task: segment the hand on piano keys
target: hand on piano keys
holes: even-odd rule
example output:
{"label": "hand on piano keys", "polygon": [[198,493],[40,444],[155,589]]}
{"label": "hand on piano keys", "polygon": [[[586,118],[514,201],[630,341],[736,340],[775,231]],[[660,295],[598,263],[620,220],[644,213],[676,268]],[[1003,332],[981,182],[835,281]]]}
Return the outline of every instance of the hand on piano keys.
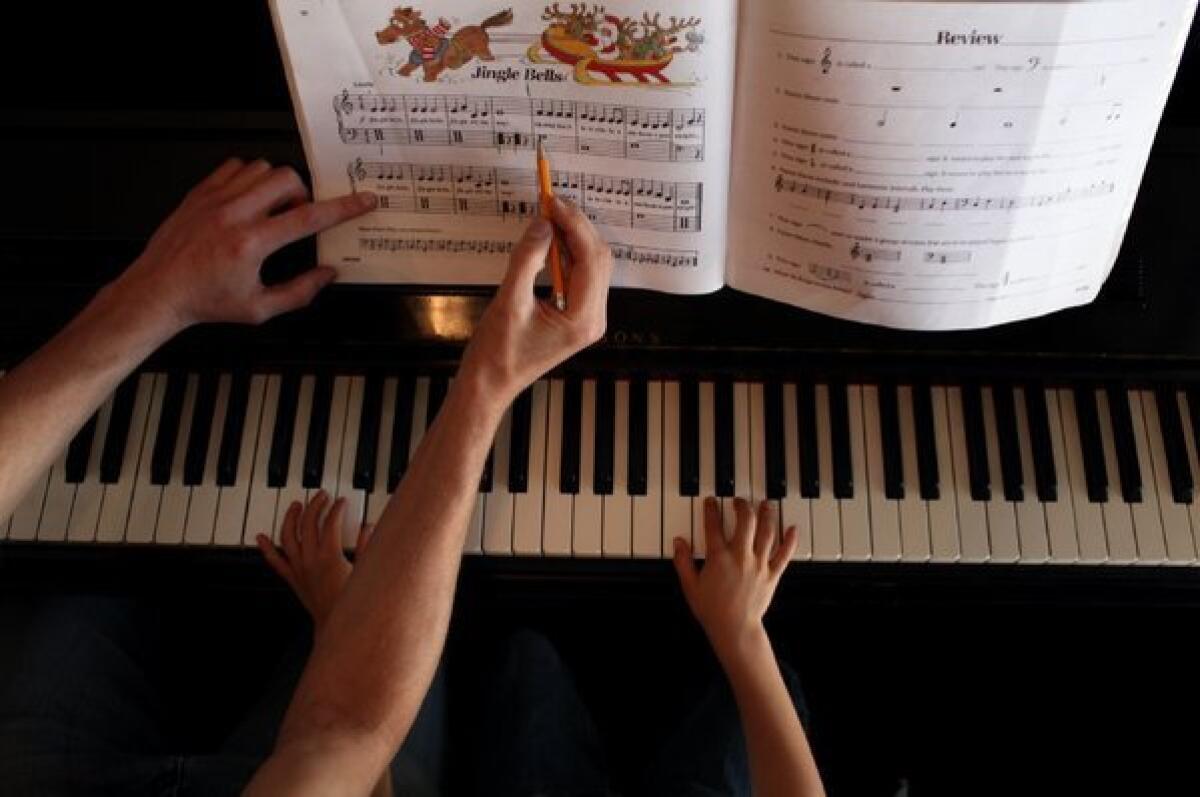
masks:
{"label": "hand on piano keys", "polygon": [[281,546],[277,549],[268,535],[258,534],[255,540],[267,563],[291,588],[310,615],[316,628],[323,625],[354,567],[344,554],[342,544],[347,525],[353,523],[356,534],[355,555],[361,554],[369,541],[374,526],[359,524],[347,516],[347,499],[343,496],[332,501],[328,493],[321,489],[306,505],[294,501],[287,509],[280,532]]}

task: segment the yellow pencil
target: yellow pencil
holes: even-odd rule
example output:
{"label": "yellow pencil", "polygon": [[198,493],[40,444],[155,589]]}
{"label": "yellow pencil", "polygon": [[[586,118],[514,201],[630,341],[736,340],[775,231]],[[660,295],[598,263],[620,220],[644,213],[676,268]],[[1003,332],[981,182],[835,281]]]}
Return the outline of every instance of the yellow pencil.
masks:
{"label": "yellow pencil", "polygon": [[[553,198],[550,164],[546,157],[541,139],[539,137],[536,150],[539,191],[539,201],[542,217],[553,225],[550,203]],[[549,258],[555,306],[561,311],[566,311],[565,276],[557,235],[552,226],[552,234],[549,253]]]}

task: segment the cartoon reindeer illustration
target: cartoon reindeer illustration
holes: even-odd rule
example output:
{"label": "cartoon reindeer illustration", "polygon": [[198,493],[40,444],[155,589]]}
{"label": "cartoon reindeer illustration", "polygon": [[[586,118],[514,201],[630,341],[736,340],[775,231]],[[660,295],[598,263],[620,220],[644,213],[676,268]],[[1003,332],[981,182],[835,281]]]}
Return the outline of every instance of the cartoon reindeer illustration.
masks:
{"label": "cartoon reindeer illustration", "polygon": [[485,61],[496,60],[490,49],[488,29],[512,24],[514,17],[512,10],[508,9],[495,13],[477,25],[465,26],[449,36],[451,24],[442,18],[432,28],[423,18],[422,12],[411,7],[398,7],[393,11],[388,27],[376,33],[377,42],[383,47],[404,39],[413,48],[407,62],[398,72],[403,76],[409,76],[419,68],[423,68],[423,77],[426,82],[436,81],[443,71],[459,69],[477,57]]}
{"label": "cartoon reindeer illustration", "polygon": [[541,19],[560,27],[565,35],[571,38],[585,40],[591,37],[593,46],[599,42],[595,40],[595,34],[598,28],[599,20],[603,17],[605,10],[603,6],[595,5],[590,8],[585,4],[570,3],[570,11],[562,11],[557,1],[551,6],[547,6],[542,15]]}
{"label": "cartoon reindeer illustration", "polygon": [[698,43],[690,34],[687,45],[679,47],[677,34],[697,27],[700,23],[700,18],[690,17],[682,20],[674,16],[670,16],[668,25],[664,26],[660,23],[661,13],[655,13],[652,19],[648,12],[643,14],[641,37],[630,35],[627,46],[628,54],[622,52],[622,57],[640,60],[653,60],[662,58],[670,54],[696,50]]}

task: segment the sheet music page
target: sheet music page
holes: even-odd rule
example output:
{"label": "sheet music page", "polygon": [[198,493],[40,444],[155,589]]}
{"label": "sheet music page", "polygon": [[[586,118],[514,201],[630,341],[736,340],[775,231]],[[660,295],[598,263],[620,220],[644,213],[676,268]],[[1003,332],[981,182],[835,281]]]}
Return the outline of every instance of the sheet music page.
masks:
{"label": "sheet music page", "polygon": [[1035,316],[1094,300],[1116,259],[1195,8],[1195,0],[1113,0],[1109,2],[878,2],[867,0],[763,0],[742,4],[728,282],[736,288],[843,318],[903,328],[935,330],[981,327]]}
{"label": "sheet music page", "polygon": [[490,0],[427,0],[408,7],[389,0],[272,0],[317,195],[325,198],[355,189],[375,191],[382,199],[379,211],[320,236],[321,261],[339,267],[343,281],[494,285],[502,277],[511,247],[537,209],[534,145],[541,136],[552,164],[556,192],[577,202],[599,227],[615,254],[615,284],[685,293],[709,292],[723,286],[736,19],[736,0],[671,4],[666,0],[617,0],[605,4],[507,3]]}

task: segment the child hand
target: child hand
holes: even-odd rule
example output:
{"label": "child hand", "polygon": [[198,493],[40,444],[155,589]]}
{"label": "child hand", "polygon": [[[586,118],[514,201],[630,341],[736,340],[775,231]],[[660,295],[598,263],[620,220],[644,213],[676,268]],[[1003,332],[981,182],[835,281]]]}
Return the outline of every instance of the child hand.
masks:
{"label": "child hand", "polygon": [[[300,502],[294,502],[287,511],[281,528],[281,549],[277,549],[266,535],[257,535],[257,544],[270,567],[287,582],[311,616],[317,629],[323,625],[352,571],[353,567],[344,554],[341,544],[341,531],[346,522],[344,499],[337,499],[325,514],[331,500],[325,491],[321,491],[303,508]],[[369,541],[373,528],[364,524],[358,534],[355,552],[359,556]]]}
{"label": "child hand", "polygon": [[756,514],[745,499],[735,499],[736,527],[732,539],[726,541],[722,528],[719,504],[715,498],[706,498],[704,506],[704,518],[707,559],[702,569],[697,570],[690,545],[680,537],[675,539],[674,562],[689,607],[705,631],[719,659],[727,665],[750,642],[763,633],[762,619],[772,599],[780,577],[796,546],[797,536],[795,527],[790,527],[776,544],[774,516],[770,502],[761,503]]}

